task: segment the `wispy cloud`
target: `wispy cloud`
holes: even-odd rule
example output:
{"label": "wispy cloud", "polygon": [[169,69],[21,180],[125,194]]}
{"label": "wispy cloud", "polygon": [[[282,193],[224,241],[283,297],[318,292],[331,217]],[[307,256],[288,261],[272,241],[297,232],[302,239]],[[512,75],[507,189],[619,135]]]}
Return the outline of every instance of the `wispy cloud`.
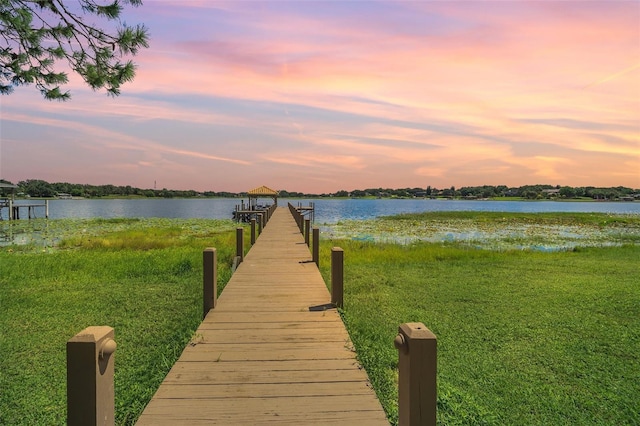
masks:
{"label": "wispy cloud", "polygon": [[[117,170],[135,186],[138,179],[148,182],[152,175],[186,188],[210,189],[204,174],[227,190],[243,190],[267,180],[286,189],[314,192],[370,186],[525,184],[546,180],[553,184],[598,185],[604,182],[639,187],[638,164],[640,156],[640,33],[637,2],[252,2],[163,0],[145,2],[145,7],[131,10],[131,19],[146,23],[152,31],[151,48],[135,59],[139,66],[137,77],[116,100],[88,91],[79,77],[72,76],[73,101],[65,104],[49,104],[22,89],[3,99],[0,156],[2,178],[16,180],[44,172],[65,181],[71,172],[63,153],[88,166],[81,173],[109,178],[108,170]],[[39,164],[38,170],[13,166],[46,141],[61,152],[56,165]]]}
{"label": "wispy cloud", "polygon": [[640,63],[636,63],[638,64],[633,65],[618,72],[614,73],[592,83],[585,86],[585,89],[598,85],[602,84],[615,79],[633,71],[640,69]]}

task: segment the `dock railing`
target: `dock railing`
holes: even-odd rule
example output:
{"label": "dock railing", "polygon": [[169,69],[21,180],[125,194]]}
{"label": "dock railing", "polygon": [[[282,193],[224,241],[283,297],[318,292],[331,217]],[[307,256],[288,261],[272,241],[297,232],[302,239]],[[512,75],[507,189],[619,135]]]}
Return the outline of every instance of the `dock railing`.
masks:
{"label": "dock railing", "polygon": [[[243,203],[239,205],[236,205],[234,210],[232,214],[234,220],[238,222],[249,222],[253,219],[256,219],[257,223],[265,226],[268,221],[277,207],[275,204],[270,206],[257,208],[248,206]],[[263,218],[260,220],[259,218]]]}

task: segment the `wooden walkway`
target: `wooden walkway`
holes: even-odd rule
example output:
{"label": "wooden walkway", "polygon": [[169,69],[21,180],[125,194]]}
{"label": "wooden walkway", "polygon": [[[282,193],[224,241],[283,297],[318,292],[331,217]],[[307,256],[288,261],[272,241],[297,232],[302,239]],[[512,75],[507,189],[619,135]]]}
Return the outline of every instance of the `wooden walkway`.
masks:
{"label": "wooden walkway", "polygon": [[276,210],[268,224],[228,283],[218,300],[216,308],[210,311],[197,331],[192,343],[186,348],[139,419],[137,425],[222,424],[236,425],[289,424],[389,425],[385,414],[370,385],[365,371],[358,365],[349,337],[336,310],[310,311],[310,307],[325,305],[330,302],[330,295],[288,208],[281,207]]}

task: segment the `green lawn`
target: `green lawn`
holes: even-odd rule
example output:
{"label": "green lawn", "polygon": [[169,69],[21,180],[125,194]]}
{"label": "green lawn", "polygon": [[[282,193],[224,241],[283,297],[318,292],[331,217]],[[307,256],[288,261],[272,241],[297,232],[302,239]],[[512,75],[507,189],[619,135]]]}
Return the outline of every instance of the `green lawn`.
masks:
{"label": "green lawn", "polygon": [[[397,418],[397,353],[392,344],[400,323],[422,322],[438,335],[439,420],[441,424],[537,424],[640,424],[640,287],[638,273],[640,250],[636,234],[639,218],[612,218],[607,216],[551,219],[543,216],[442,214],[437,217],[404,217],[388,229],[403,229],[430,221],[458,223],[473,219],[489,230],[508,222],[509,226],[559,220],[596,230],[615,226],[615,235],[629,234],[633,245],[554,252],[476,249],[467,244],[445,243],[387,244],[348,240],[322,241],[321,270],[328,281],[330,246],[339,245],[345,250],[345,308],[342,314],[363,363],[392,422]],[[202,304],[202,250],[206,247],[218,247],[220,290],[230,276],[229,266],[235,249],[235,225],[229,221],[116,219],[83,221],[73,220],[33,222],[30,236],[38,245],[0,247],[0,425],[54,425],[66,423],[65,341],[89,325],[110,325],[116,331],[116,404],[118,424],[132,424],[200,323]],[[17,228],[11,233],[28,232]]]}
{"label": "green lawn", "polygon": [[[358,353],[391,420],[397,421],[397,352],[392,345],[399,323],[422,322],[438,336],[439,422],[447,425],[468,424],[556,425],[561,424],[639,424],[638,401],[640,397],[640,283],[638,276],[640,246],[579,249],[569,252],[546,253],[523,251],[500,252],[421,244],[405,246],[348,241],[330,241],[323,245],[324,253],[337,244],[345,250],[345,307],[343,315]],[[329,280],[329,258],[322,258],[324,279]]]}
{"label": "green lawn", "polygon": [[66,421],[66,341],[89,325],[107,325],[114,327],[117,344],[115,382],[117,424],[132,424],[153,394],[187,343],[202,318],[202,250],[207,247],[218,247],[219,291],[230,276],[229,266],[235,249],[235,224],[228,221],[186,220],[115,220],[50,221],[36,232],[39,236],[44,232],[68,235],[58,248],[34,246],[0,248],[0,425],[63,425]]}

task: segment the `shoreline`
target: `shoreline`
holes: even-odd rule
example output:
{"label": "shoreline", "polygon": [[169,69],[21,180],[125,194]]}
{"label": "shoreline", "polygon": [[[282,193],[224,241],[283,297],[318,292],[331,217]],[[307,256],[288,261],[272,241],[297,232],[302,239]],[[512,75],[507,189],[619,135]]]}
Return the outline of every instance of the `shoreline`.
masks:
{"label": "shoreline", "polygon": [[[551,198],[529,199],[522,197],[492,197],[488,198],[440,197],[359,197],[307,196],[309,197],[279,197],[280,200],[386,200],[409,200],[442,201],[467,201],[490,202],[503,202],[507,201],[520,202],[591,202],[640,203],[640,199],[631,200],[613,199],[596,199],[588,197],[574,198],[559,198],[555,197]],[[77,200],[186,200],[202,199],[213,200],[231,200],[247,198],[247,196],[228,197],[208,196],[180,197],[157,197],[135,196],[115,196],[87,197],[81,196],[59,197],[15,197],[13,201],[26,201],[33,200],[35,201],[48,200],[72,201]]]}

